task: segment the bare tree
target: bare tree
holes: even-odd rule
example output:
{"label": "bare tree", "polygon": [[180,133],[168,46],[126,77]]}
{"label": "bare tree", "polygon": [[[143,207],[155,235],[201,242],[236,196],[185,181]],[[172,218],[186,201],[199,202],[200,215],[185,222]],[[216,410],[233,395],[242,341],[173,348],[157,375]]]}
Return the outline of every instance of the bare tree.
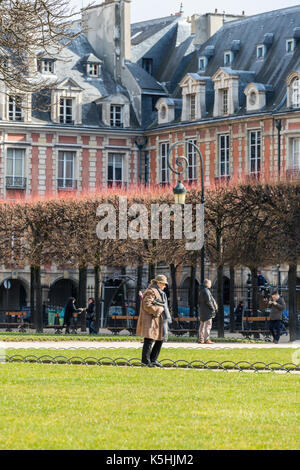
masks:
{"label": "bare tree", "polygon": [[51,86],[51,81],[40,74],[37,65],[37,55],[41,52],[47,56],[56,57],[62,49],[72,42],[81,32],[72,28],[71,22],[78,13],[70,9],[68,0],[0,0],[0,80],[2,92],[21,93],[33,93]]}

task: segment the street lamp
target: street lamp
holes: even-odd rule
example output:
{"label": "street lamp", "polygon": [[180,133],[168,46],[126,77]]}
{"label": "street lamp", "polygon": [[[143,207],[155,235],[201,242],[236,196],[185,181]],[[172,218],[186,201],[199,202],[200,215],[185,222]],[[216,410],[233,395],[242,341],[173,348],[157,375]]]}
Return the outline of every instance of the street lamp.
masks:
{"label": "street lamp", "polygon": [[177,186],[173,189],[175,204],[179,204],[183,205],[185,204],[186,194],[187,191],[183,184],[181,182],[179,180]]}
{"label": "street lamp", "polygon": [[[171,145],[168,152],[167,159],[167,164],[169,169],[175,174],[179,175],[179,179],[177,185],[173,190],[175,203],[184,205],[187,191],[182,183],[180,178],[182,174],[183,170],[183,161],[188,169],[189,165],[189,162],[186,156],[177,156],[175,162],[175,166],[178,167],[178,171],[170,165],[170,156],[174,148],[179,145],[185,145],[185,149],[187,145],[192,146],[195,150],[200,159],[201,173],[201,204],[204,205],[205,201],[204,191],[205,191],[204,185],[204,181],[203,158],[201,152],[198,146],[191,141],[181,140],[183,141],[178,141]],[[205,255],[204,248],[204,243],[201,249],[201,282],[203,285],[205,275],[204,266]],[[204,224],[202,228],[204,231]]]}

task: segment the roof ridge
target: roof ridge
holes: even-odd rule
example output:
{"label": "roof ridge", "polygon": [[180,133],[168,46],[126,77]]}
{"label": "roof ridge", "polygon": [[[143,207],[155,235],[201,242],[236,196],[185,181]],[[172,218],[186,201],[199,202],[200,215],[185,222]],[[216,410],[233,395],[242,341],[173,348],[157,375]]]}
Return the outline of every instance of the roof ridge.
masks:
{"label": "roof ridge", "polygon": [[163,21],[161,20],[174,19],[178,19],[182,17],[182,15],[177,15],[173,14],[175,15],[170,15],[165,17],[155,18],[148,20],[144,20],[139,22],[131,23],[131,27],[135,26],[139,26],[143,24],[149,23]]}
{"label": "roof ridge", "polygon": [[294,10],[300,11],[300,5],[296,5],[294,6],[272,10],[243,17],[232,21],[226,22],[224,23],[222,27],[219,31],[224,28],[232,26],[242,22],[244,22],[260,17],[270,16],[270,17],[279,12]]}

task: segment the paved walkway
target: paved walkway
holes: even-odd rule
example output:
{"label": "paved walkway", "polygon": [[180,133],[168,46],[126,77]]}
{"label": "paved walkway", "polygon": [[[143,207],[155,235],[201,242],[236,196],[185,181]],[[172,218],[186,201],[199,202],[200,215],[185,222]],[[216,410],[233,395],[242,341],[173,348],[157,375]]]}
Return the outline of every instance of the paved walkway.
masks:
{"label": "paved walkway", "polygon": [[[0,349],[98,349],[125,348],[140,349],[142,346],[142,342],[125,342],[89,341],[32,341],[8,342],[0,341]],[[285,343],[280,343],[276,345],[272,343],[215,343],[211,345],[201,345],[197,343],[182,343],[172,342],[164,343],[163,348],[175,348],[179,349],[183,348],[188,349],[256,349],[285,348],[300,348],[300,341],[294,341],[296,342]]]}

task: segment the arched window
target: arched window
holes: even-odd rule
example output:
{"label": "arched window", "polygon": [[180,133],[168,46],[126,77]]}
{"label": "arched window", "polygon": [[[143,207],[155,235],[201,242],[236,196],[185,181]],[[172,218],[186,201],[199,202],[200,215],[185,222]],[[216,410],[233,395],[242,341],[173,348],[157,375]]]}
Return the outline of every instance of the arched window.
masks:
{"label": "arched window", "polygon": [[298,77],[294,79],[291,84],[291,101],[292,107],[296,108],[300,107],[300,82],[299,77]]}

